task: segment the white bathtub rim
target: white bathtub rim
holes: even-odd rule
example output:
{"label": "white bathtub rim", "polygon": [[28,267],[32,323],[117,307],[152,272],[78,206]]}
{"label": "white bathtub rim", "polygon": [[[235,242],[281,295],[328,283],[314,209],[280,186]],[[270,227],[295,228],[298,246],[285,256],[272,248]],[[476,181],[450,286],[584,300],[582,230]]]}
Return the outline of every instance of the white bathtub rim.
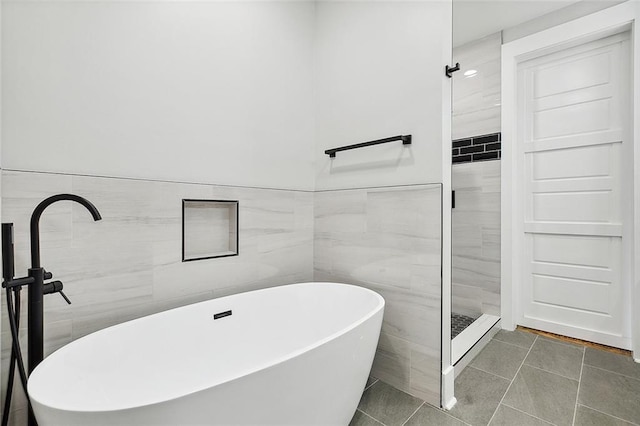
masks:
{"label": "white bathtub rim", "polygon": [[[261,289],[248,291],[188,304],[131,320],[101,329],[73,341],[54,352],[61,350],[80,341],[86,337],[105,330],[124,326],[130,322],[145,319],[177,309],[185,308],[189,306],[207,303],[213,300],[219,300],[250,292],[259,292],[272,291],[283,287],[324,285],[353,287],[372,294],[377,298],[378,304],[364,316],[353,322],[344,328],[297,350],[290,352],[271,362],[262,364],[257,363],[251,368],[241,371],[232,378],[217,382],[207,387],[194,387],[192,391],[181,393],[177,395],[169,395],[163,399],[155,399],[151,401],[142,401],[138,403],[126,406],[121,404],[112,408],[83,409],[82,407],[66,406],[45,403],[31,397],[30,386],[30,380],[28,383],[29,397],[38,404],[49,409],[82,413],[104,413],[136,409],[164,403],[182,398],[239,380],[256,372],[277,366],[323,345],[346,334],[355,329],[379,313],[384,314],[385,300],[379,293],[370,289],[357,285],[333,282],[306,282],[287,284]],[[46,359],[35,368],[34,373],[45,363]]]}

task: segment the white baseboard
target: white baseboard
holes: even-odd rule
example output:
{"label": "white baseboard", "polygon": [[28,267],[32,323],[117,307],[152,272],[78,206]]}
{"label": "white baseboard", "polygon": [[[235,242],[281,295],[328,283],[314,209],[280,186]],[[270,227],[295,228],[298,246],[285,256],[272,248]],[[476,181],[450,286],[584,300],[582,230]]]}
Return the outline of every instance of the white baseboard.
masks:
{"label": "white baseboard", "polygon": [[453,408],[457,401],[454,395],[454,391],[455,371],[453,366],[449,366],[443,371],[442,376],[442,392],[441,405],[444,410],[449,410]]}
{"label": "white baseboard", "polygon": [[447,405],[442,408],[447,411],[448,411],[452,409],[455,405],[457,403],[457,399],[454,397],[452,397]]}

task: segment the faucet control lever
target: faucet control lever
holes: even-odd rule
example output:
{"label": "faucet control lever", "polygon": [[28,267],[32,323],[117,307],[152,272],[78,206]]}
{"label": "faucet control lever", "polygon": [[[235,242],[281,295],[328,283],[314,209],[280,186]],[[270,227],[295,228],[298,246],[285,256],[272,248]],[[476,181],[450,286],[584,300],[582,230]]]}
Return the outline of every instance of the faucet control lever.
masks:
{"label": "faucet control lever", "polygon": [[62,290],[60,290],[59,293],[67,303],[68,305],[69,303],[70,306],[71,302],[70,300]]}
{"label": "faucet control lever", "polygon": [[44,280],[48,280],[53,278],[53,274],[52,273],[45,270],[44,273]]}
{"label": "faucet control lever", "polygon": [[45,283],[43,286],[43,294],[60,293],[60,294],[68,304],[72,304],[70,300],[63,291],[63,283],[60,281],[52,281],[54,282]]}

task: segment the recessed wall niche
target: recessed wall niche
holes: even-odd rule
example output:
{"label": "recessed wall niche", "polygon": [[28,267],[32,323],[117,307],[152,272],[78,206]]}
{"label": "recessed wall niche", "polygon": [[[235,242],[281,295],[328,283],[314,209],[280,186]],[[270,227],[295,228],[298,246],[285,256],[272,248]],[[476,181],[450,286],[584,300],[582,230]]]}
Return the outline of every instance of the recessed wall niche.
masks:
{"label": "recessed wall niche", "polygon": [[238,255],[238,200],[217,200],[183,199],[182,206],[182,262],[189,261]]}

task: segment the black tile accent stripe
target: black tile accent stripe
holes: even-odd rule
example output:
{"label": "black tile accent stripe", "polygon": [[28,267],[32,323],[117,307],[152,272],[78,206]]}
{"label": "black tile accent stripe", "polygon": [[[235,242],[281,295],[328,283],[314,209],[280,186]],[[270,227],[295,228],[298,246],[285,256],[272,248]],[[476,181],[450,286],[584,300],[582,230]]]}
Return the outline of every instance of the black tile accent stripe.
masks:
{"label": "black tile accent stripe", "polygon": [[468,138],[470,139],[466,139],[456,140],[452,142],[452,146],[453,148],[457,148],[465,146],[468,146],[472,144],[472,139]]}
{"label": "black tile accent stripe", "polygon": [[462,148],[460,148],[460,153],[463,154],[473,153],[482,152],[485,150],[483,145],[477,145],[468,147]]}
{"label": "black tile accent stripe", "polygon": [[487,160],[494,159],[498,159],[498,154],[497,150],[492,152],[488,152],[476,154],[473,154],[473,161]]}
{"label": "black tile accent stripe", "polygon": [[501,158],[501,132],[491,134],[481,135],[470,138],[460,139],[452,141],[452,163],[456,164],[479,161],[496,160]]}
{"label": "black tile accent stripe", "polygon": [[498,143],[489,143],[485,145],[485,151],[492,151],[497,150],[495,151],[501,150],[501,142],[496,142]]}
{"label": "black tile accent stripe", "polygon": [[473,137],[473,144],[475,145],[479,144],[483,144],[500,141],[500,133],[494,133],[496,134],[485,135],[481,136]]}
{"label": "black tile accent stripe", "polygon": [[453,157],[453,163],[457,163],[470,162],[472,161],[472,156],[470,155],[461,155]]}

